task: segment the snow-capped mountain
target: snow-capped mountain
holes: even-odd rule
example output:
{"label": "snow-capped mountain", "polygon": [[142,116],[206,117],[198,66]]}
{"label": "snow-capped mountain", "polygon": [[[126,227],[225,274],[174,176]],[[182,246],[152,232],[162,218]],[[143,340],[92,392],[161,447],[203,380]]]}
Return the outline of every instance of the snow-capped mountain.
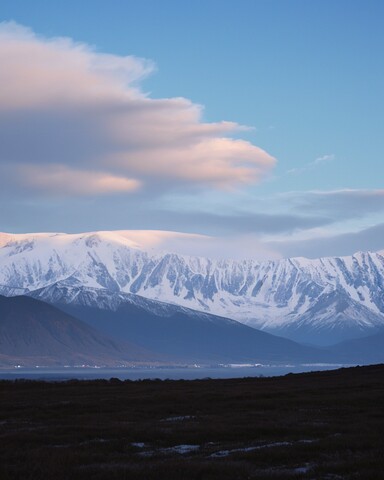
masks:
{"label": "snow-capped mountain", "polygon": [[372,333],[384,327],[384,252],[360,252],[348,257],[324,258],[312,260],[297,258],[263,262],[251,260],[227,261],[185,256],[172,253],[160,253],[145,251],[129,231],[77,234],[50,234],[0,235],[0,293],[9,296],[26,293],[60,282],[72,287],[81,286],[106,289],[111,292],[123,292],[235,319],[247,325],[298,340],[321,344],[327,344]]}

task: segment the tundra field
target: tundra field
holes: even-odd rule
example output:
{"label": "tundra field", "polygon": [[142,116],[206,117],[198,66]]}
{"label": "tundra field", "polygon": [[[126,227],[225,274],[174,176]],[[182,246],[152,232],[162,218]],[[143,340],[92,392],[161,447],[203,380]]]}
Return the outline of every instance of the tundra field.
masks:
{"label": "tundra field", "polygon": [[121,381],[117,379],[89,381],[46,382],[21,380],[0,382],[0,480],[79,479],[191,480],[282,479],[380,479],[384,470],[384,365],[370,366],[266,378],[250,378],[223,380],[164,380]]}

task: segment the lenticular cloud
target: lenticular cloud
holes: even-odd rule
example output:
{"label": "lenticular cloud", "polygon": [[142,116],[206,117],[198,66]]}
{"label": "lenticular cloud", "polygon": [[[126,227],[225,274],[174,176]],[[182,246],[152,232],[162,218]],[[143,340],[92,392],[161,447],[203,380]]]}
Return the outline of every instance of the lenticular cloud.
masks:
{"label": "lenticular cloud", "polygon": [[152,62],[141,58],[100,53],[89,46],[66,38],[42,38],[26,28],[11,22],[0,24],[0,165],[0,189],[27,194],[70,195],[92,195],[120,193],[151,192],[154,185],[160,190],[180,187],[227,188],[258,182],[274,167],[275,160],[266,152],[247,141],[230,138],[243,128],[234,122],[203,123],[201,116],[201,107],[184,98],[154,99],[143,93],[139,83],[155,69]]}

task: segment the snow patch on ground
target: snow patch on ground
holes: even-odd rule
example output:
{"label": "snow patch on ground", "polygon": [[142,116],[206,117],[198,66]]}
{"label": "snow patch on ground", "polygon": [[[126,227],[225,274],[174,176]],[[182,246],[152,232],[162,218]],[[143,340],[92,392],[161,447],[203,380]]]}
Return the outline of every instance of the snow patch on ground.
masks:
{"label": "snow patch on ground", "polygon": [[249,452],[263,449],[268,448],[273,448],[280,447],[289,446],[300,443],[312,443],[317,440],[310,440],[304,439],[306,440],[300,440],[296,442],[288,442],[284,441],[252,446],[218,451],[210,455],[210,457],[215,458],[226,457],[233,454],[240,453],[245,453]]}
{"label": "snow patch on ground", "polygon": [[180,422],[188,420],[191,420],[197,418],[194,416],[189,415],[185,416],[178,416],[170,417],[160,420],[162,422]]}
{"label": "snow patch on ground", "polygon": [[194,445],[182,444],[174,446],[171,447],[161,448],[153,450],[144,451],[139,453],[140,456],[148,457],[156,455],[164,455],[175,454],[183,455],[195,452],[200,449],[200,445]]}

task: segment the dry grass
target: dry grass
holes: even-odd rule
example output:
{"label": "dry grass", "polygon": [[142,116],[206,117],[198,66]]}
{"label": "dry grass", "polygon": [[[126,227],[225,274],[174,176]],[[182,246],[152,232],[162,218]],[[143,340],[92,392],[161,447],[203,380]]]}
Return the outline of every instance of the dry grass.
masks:
{"label": "dry grass", "polygon": [[384,366],[372,366],[274,378],[254,378],[225,380],[173,381],[76,381],[53,383],[25,381],[0,381],[0,480],[79,479],[191,480],[281,479],[379,479],[384,471],[383,445],[384,417]]}

